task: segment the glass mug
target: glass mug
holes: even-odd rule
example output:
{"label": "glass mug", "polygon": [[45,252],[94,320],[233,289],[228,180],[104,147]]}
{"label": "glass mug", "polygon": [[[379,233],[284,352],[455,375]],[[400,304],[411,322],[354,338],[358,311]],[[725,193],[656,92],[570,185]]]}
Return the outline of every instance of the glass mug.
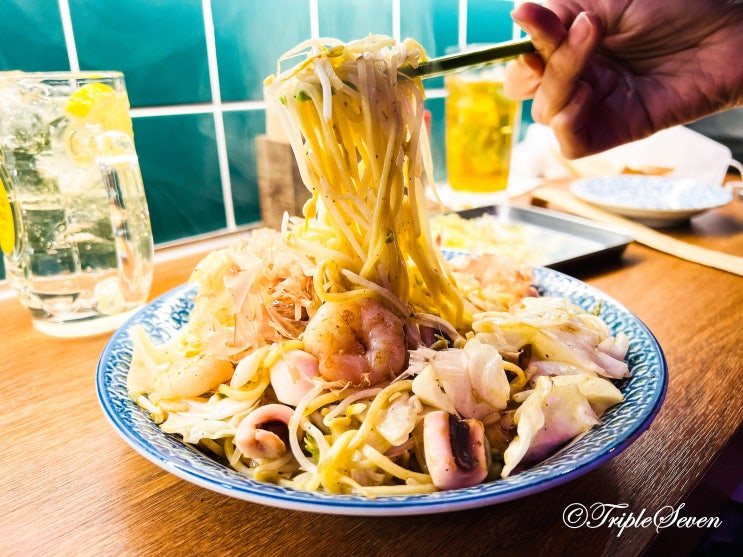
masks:
{"label": "glass mug", "polygon": [[496,64],[483,69],[447,76],[445,80],[447,95],[445,102],[446,124],[446,153],[448,181],[453,190],[482,193],[501,191],[507,189],[514,139],[517,135],[521,112],[521,103],[506,96],[503,89],[503,64]]}
{"label": "glass mug", "polygon": [[8,281],[18,293],[21,302],[30,311],[35,327],[46,334],[63,337],[84,336],[114,330],[145,302],[151,289],[153,266],[153,243],[149,214],[135,147],[123,74],[116,72],[44,73],[0,72],[0,241]]}

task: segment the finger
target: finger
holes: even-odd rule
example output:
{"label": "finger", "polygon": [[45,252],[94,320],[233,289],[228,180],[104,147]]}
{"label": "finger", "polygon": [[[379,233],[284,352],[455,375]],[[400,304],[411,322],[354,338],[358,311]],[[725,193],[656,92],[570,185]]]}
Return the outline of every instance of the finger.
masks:
{"label": "finger", "polygon": [[538,115],[539,120],[547,123],[566,106],[574,92],[587,64],[595,49],[601,35],[601,22],[595,14],[583,12],[575,19],[566,36],[559,46],[555,49],[547,62],[542,80],[534,99],[533,113]]}
{"label": "finger", "polygon": [[588,119],[590,105],[593,95],[593,90],[587,82],[578,82],[569,101],[557,115],[551,119],[550,124],[560,147],[561,152],[566,158],[571,159],[579,158],[594,153],[587,146],[591,139],[589,130],[586,126],[590,123]]}
{"label": "finger", "polygon": [[541,80],[544,70],[544,64],[539,56],[534,54],[528,54],[520,56],[506,65],[504,83],[504,91],[506,95],[515,100],[520,100],[531,98],[534,94]]}
{"label": "finger", "polygon": [[553,12],[537,4],[527,2],[516,7],[511,14],[514,21],[528,33],[538,54],[521,55],[515,62],[507,66],[504,84],[504,88],[507,95],[515,99],[524,99],[533,97],[540,84],[542,76],[545,70],[545,63],[560,44],[566,34],[564,26]]}
{"label": "finger", "polygon": [[555,50],[559,47],[567,32],[563,24],[554,12],[538,4],[527,2],[516,7],[511,13],[513,20],[530,36],[535,48],[543,61],[547,62]]}

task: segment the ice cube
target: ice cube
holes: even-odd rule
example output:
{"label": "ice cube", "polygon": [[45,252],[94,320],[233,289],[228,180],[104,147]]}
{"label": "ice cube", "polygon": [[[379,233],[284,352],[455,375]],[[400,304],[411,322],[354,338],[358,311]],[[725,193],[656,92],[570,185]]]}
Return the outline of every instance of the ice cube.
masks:
{"label": "ice cube", "polygon": [[0,141],[5,148],[30,154],[39,153],[47,143],[49,136],[48,126],[41,114],[33,107],[25,107],[25,108],[6,113],[0,116]]}

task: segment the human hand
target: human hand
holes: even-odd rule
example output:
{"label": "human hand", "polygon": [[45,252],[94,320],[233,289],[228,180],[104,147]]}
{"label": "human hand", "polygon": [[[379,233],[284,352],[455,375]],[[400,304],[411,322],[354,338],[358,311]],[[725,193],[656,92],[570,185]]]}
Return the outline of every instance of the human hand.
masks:
{"label": "human hand", "polygon": [[512,13],[513,18],[531,37],[538,54],[523,55],[507,69],[506,94],[516,99],[533,98],[532,115],[535,121],[552,127],[565,157],[578,158],[645,137],[661,129],[689,122],[717,111],[743,104],[743,66],[737,62],[743,49],[743,3],[727,0],[709,0],[654,2],[635,0],[549,0],[542,6],[529,2],[518,6]]}

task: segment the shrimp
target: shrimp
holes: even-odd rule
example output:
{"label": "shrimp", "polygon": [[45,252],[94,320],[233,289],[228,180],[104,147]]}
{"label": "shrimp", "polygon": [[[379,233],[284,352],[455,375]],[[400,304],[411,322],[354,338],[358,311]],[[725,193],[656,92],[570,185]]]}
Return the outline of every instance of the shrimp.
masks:
{"label": "shrimp", "polygon": [[304,349],[319,359],[319,374],[328,381],[340,381],[355,386],[370,386],[395,377],[403,370],[407,362],[407,352],[402,321],[379,301],[371,298],[358,298],[341,302],[325,302],[309,322],[303,336]]}

